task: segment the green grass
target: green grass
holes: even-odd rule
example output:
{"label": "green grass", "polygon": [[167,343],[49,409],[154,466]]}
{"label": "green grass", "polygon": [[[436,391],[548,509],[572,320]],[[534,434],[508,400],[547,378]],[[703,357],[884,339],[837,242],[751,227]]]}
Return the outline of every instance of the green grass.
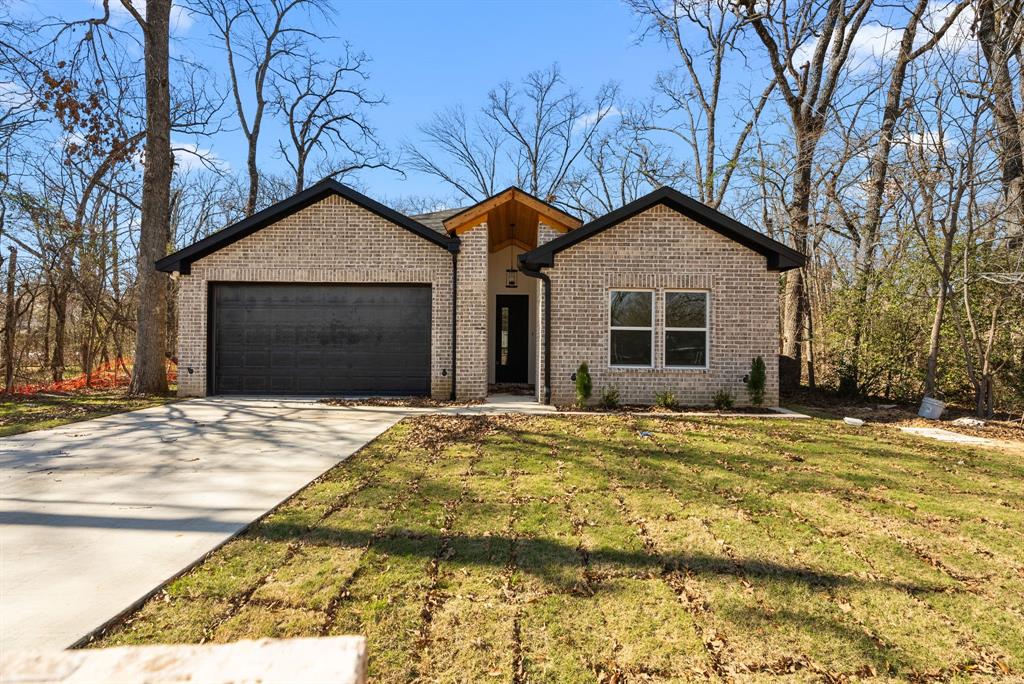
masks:
{"label": "green grass", "polygon": [[928,442],[881,427],[856,429],[828,420],[783,421],[627,417],[434,417],[405,420],[176,581],[96,642],[96,646],[360,633],[368,637],[371,675],[376,681],[606,681],[934,679],[960,681],[1021,675],[1024,668],[1024,465],[1013,455]]}
{"label": "green grass", "polygon": [[66,424],[149,407],[173,401],[174,397],[152,397],[130,398],[125,396],[124,390],[95,390],[63,395],[39,394],[26,397],[0,398],[0,437],[60,426]]}

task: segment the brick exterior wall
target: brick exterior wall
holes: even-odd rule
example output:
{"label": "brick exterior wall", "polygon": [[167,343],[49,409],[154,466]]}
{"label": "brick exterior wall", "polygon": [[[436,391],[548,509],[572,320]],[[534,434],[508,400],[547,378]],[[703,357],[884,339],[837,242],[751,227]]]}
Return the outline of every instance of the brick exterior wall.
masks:
{"label": "brick exterior wall", "polygon": [[[447,400],[451,381],[451,254],[444,249],[338,196],[331,196],[193,263],[190,275],[181,275],[178,285],[178,322],[179,396],[204,396],[207,389],[207,295],[209,282],[408,283],[432,285],[431,396]],[[473,336],[460,334],[460,353]],[[484,231],[484,280],[486,276],[486,235]],[[461,396],[464,381],[460,373],[459,386]],[[473,275],[468,278],[472,292]],[[486,373],[484,369],[484,392],[486,388]]]}
{"label": "brick exterior wall", "polygon": [[489,349],[487,344],[488,254],[488,228],[485,222],[458,236],[462,241],[458,257],[457,314],[457,364],[456,393],[458,399],[470,400],[486,398],[487,390]]}
{"label": "brick exterior wall", "polygon": [[[543,373],[545,352],[543,343],[544,325],[544,282],[539,279],[536,294],[537,299],[536,314],[537,318],[535,328],[537,332],[538,342],[536,346],[536,360],[535,364],[536,376],[534,380],[537,402],[544,402],[544,380]],[[563,234],[540,222],[538,226],[538,247],[558,237]]]}
{"label": "brick exterior wall", "polygon": [[[555,255],[555,265],[545,270],[552,282],[552,401],[562,406],[576,400],[572,374],[583,360],[589,364],[595,400],[606,386],[618,389],[622,403],[652,404],[658,391],[672,390],[680,402],[691,405],[708,405],[719,388],[729,390],[738,404],[749,403],[743,379],[753,358],[761,354],[769,368],[765,405],[778,405],[778,274],[767,270],[765,257],[666,207],[656,206]],[[616,369],[609,366],[609,289],[649,289],[655,292],[653,369]],[[709,369],[703,370],[664,368],[664,292],[673,289],[696,289],[709,291]],[[542,305],[537,311],[543,323]]]}

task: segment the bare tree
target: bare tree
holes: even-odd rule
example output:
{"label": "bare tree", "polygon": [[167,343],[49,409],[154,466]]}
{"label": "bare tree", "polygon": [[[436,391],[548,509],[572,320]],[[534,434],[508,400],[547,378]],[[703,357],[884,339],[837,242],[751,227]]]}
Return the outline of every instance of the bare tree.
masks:
{"label": "bare tree", "polygon": [[[948,78],[929,83],[928,92],[913,98],[904,131],[897,139],[897,144],[905,150],[906,163],[899,169],[900,175],[895,179],[926,257],[937,275],[934,315],[929,336],[924,382],[924,396],[935,395],[942,328],[950,296],[954,291],[955,248],[957,240],[962,238],[963,222],[967,215],[967,205],[977,196],[977,188],[989,179],[989,174],[978,168],[979,149],[983,143],[982,119],[984,110],[975,94],[958,86],[955,72],[951,69],[943,69]],[[927,78],[934,69],[923,69],[922,77]]]}
{"label": "bare tree", "polygon": [[606,83],[589,103],[575,89],[568,88],[557,66],[527,74],[520,84],[502,83],[488,94],[488,103],[474,120],[468,120],[461,107],[438,114],[420,130],[427,143],[422,146],[406,145],[410,168],[442,179],[470,200],[476,201],[494,193],[502,182],[511,182],[548,201],[557,201],[576,163],[595,137],[606,118],[618,112],[616,106],[617,86]]}
{"label": "bare tree", "polygon": [[295,175],[294,191],[298,192],[305,188],[308,165],[314,152],[320,151],[325,167],[321,176],[341,177],[361,169],[390,167],[390,162],[367,117],[365,110],[384,103],[383,97],[371,94],[364,85],[369,76],[366,69],[369,59],[364,52],[353,53],[347,44],[344,58],[336,61],[321,60],[310,54],[303,55],[277,72],[272,88],[274,110],[285,120],[290,141],[278,141],[279,151]]}
{"label": "bare tree", "polygon": [[[740,112],[727,113],[722,110],[723,87],[730,87],[724,77],[728,70],[738,68],[733,60],[742,56],[736,45],[743,34],[743,22],[731,9],[732,0],[683,0],[666,4],[651,0],[627,0],[630,7],[646,24],[646,33],[655,33],[678,57],[682,65],[667,73],[659,74],[655,83],[656,100],[650,105],[648,115],[641,125],[647,130],[667,133],[688,149],[692,163],[692,172],[681,173],[674,181],[692,183],[699,200],[715,208],[722,203],[749,137],[768,102],[776,83],[774,75],[765,79],[760,91]],[[700,40],[692,39],[695,32]]]}
{"label": "bare tree", "polygon": [[[246,206],[246,214],[254,213],[259,198],[260,182],[258,147],[267,108],[270,104],[271,83],[275,70],[281,71],[281,64],[299,55],[308,40],[321,38],[311,31],[296,24],[294,20],[307,10],[324,11],[322,0],[269,0],[257,3],[252,0],[192,0],[193,10],[209,19],[215,28],[216,35],[222,41],[229,81],[237,118],[247,145],[247,171],[249,185]],[[247,92],[251,89],[252,103],[246,103]]]}
{"label": "bare tree", "polygon": [[630,202],[649,190],[670,180],[675,166],[668,149],[663,145],[649,139],[642,128],[634,124],[632,116],[625,116],[616,127],[591,139],[584,150],[581,161],[565,184],[564,196],[560,204],[578,215],[596,218]]}
{"label": "bare tree", "polygon": [[490,121],[477,119],[471,122],[467,120],[465,112],[459,105],[435,114],[431,120],[418,129],[424,138],[423,146],[406,145],[404,149],[409,159],[407,163],[414,170],[437,177],[452,187],[462,196],[475,201],[494,194],[498,189],[499,160],[503,144],[503,136]]}
{"label": "bare tree", "polygon": [[[1022,43],[1024,39],[1024,0],[978,0],[976,8],[977,16],[977,36],[988,67],[987,80],[994,120],[994,134],[997,141],[1002,175],[1001,182],[1004,202],[1008,210],[1005,219],[1011,223],[1010,234],[1017,240],[1024,240],[1024,81],[1021,77],[1024,61],[1022,57]],[[1021,90],[1015,95],[1014,81]]]}
{"label": "bare tree", "polygon": [[[825,132],[833,97],[839,85],[856,36],[874,0],[817,0],[791,5],[787,3],[759,3],[754,0],[741,0],[735,5],[743,21],[751,26],[762,44],[776,80],[776,87],[788,110],[795,143],[795,167],[787,206],[792,243],[798,250],[806,250],[810,226],[810,210],[813,187],[812,175],[818,143]],[[806,308],[802,269],[787,271],[782,329],[782,354],[800,360],[800,343],[801,317]],[[810,54],[804,59],[799,54],[809,46]]]}
{"label": "bare tree", "polygon": [[143,32],[146,95],[145,156],[141,209],[141,220],[137,258],[138,298],[134,363],[129,392],[133,394],[160,394],[168,391],[165,361],[167,308],[169,283],[166,274],[156,271],[155,262],[165,255],[169,239],[170,187],[173,168],[173,155],[171,149],[171,104],[169,70],[169,52],[171,0],[148,0],[142,15],[131,0],[120,0]]}
{"label": "bare tree", "polygon": [[874,146],[869,155],[865,206],[862,220],[849,222],[857,243],[854,264],[856,275],[854,286],[856,299],[851,344],[851,381],[859,387],[859,362],[867,300],[883,218],[882,211],[893,141],[893,133],[902,114],[904,86],[908,69],[913,62],[932,49],[947,33],[972,0],[960,0],[950,7],[946,18],[923,43],[917,40],[921,28],[926,26],[930,0],[917,0],[910,12],[895,56],[890,69],[881,119]]}

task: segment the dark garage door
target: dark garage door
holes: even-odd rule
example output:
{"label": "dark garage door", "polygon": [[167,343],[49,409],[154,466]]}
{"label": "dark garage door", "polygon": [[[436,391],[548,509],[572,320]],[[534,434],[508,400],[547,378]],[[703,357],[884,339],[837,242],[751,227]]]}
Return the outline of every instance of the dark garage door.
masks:
{"label": "dark garage door", "polygon": [[210,345],[212,393],[341,395],[350,394],[387,394],[422,395],[430,393],[430,369],[431,290],[429,286],[342,285],[213,284]]}

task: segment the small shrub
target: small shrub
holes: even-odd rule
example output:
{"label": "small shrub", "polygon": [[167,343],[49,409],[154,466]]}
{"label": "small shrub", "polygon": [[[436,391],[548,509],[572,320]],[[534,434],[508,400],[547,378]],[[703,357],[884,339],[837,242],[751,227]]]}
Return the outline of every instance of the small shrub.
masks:
{"label": "small shrub", "polygon": [[674,411],[679,408],[679,404],[673,392],[668,391],[656,393],[655,402],[658,407],[659,407]]}
{"label": "small shrub", "polygon": [[618,408],[620,404],[620,396],[618,390],[614,388],[605,388],[602,392],[599,402],[601,408],[610,410]]}
{"label": "small shrub", "polygon": [[859,393],[858,382],[858,371],[856,363],[848,359],[841,359],[837,365],[836,373],[838,378],[837,394],[843,397],[850,398],[857,397]]}
{"label": "small shrub", "polygon": [[575,388],[577,402],[579,406],[584,406],[591,396],[592,390],[592,381],[587,363],[583,361],[580,365],[576,373]]}
{"label": "small shrub", "polygon": [[720,389],[715,395],[713,399],[713,405],[718,410],[727,410],[732,408],[734,404],[734,398],[728,390],[724,389]]}
{"label": "small shrub", "polygon": [[765,391],[766,379],[766,366],[763,357],[759,356],[752,360],[750,373],[747,378],[746,386],[752,405],[759,406],[763,404]]}

